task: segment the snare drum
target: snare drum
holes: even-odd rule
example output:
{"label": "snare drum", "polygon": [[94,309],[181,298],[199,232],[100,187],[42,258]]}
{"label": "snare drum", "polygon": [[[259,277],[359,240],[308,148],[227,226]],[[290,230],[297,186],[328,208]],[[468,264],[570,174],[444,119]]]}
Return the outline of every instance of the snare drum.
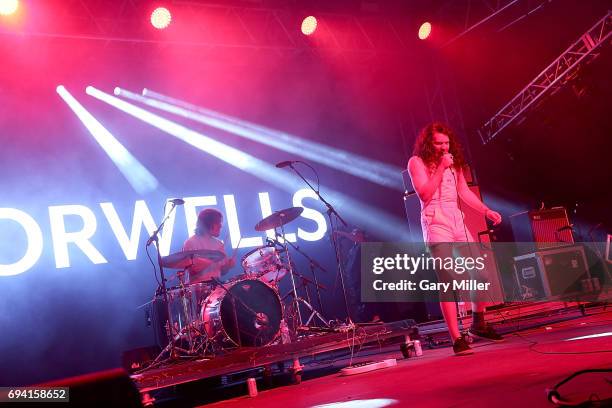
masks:
{"label": "snare drum", "polygon": [[273,247],[264,246],[259,248],[254,249],[244,255],[241,262],[244,270],[247,277],[256,277],[269,284],[275,284],[287,274],[287,270],[281,261],[278,251]]}
{"label": "snare drum", "polygon": [[203,305],[201,314],[206,332],[211,339],[227,342],[236,346],[262,346],[270,344],[280,335],[280,323],[283,316],[281,303],[278,293],[272,287],[258,279],[247,278],[227,283],[214,289]]}

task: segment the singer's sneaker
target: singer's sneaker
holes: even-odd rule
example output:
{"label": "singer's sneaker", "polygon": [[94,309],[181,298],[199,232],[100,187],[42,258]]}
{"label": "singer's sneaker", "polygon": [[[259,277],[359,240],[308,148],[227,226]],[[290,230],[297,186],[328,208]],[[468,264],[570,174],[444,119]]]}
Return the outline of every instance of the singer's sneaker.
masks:
{"label": "singer's sneaker", "polygon": [[481,328],[470,327],[469,332],[472,336],[491,341],[496,342],[503,342],[504,338],[500,335],[499,335],[491,326],[487,325]]}
{"label": "singer's sneaker", "polygon": [[456,339],[453,345],[453,350],[455,354],[455,355],[459,356],[460,355],[466,355],[473,354],[474,352],[470,347],[466,341],[463,337],[463,336]]}

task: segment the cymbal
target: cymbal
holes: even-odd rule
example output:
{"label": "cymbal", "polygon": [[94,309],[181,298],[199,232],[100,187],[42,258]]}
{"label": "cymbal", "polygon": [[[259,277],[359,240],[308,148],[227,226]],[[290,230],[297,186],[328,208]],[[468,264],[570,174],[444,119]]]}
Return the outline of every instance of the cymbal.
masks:
{"label": "cymbal", "polygon": [[214,261],[219,261],[225,258],[225,256],[222,252],[214,250],[191,250],[174,253],[164,257],[162,257],[162,266],[173,269],[183,269],[198,263],[203,259]]}
{"label": "cymbal", "polygon": [[262,220],[256,224],[255,229],[257,231],[264,231],[269,230],[285,225],[294,220],[304,211],[303,207],[292,207],[277,211]]}

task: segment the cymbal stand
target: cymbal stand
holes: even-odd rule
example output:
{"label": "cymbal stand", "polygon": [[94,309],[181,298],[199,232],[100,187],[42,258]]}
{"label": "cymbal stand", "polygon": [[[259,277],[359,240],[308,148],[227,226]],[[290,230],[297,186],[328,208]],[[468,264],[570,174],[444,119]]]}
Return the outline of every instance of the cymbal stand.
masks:
{"label": "cymbal stand", "polygon": [[[308,260],[312,276],[313,276],[314,284],[316,290],[317,298],[319,305],[320,314],[324,314],[320,291],[320,285],[318,281],[316,270],[317,268],[324,272],[329,273],[329,271],[322,266],[307,254],[300,249],[299,246],[287,241],[287,242],[295,251],[299,253]],[[310,298],[309,293],[307,288],[307,294],[308,300],[310,303]]]}
{"label": "cymbal stand", "polygon": [[328,321],[307,301],[298,295],[296,298],[298,302],[301,302],[311,313],[305,323],[297,329],[305,330],[307,331],[310,324],[315,317],[319,319],[324,326],[328,328],[330,327],[329,321]]}
{"label": "cymbal stand", "polygon": [[[283,302],[288,296],[292,296],[291,305],[295,310],[295,305],[300,303],[306,307],[310,312],[308,318],[304,324],[300,326],[296,325],[294,327],[295,332],[300,331],[316,331],[312,329],[317,329],[322,330],[329,329],[331,325],[330,322],[325,319],[326,318],[314,308],[309,301],[299,296],[295,295],[292,289],[281,298]],[[310,326],[310,324],[316,316],[319,320],[325,327]],[[305,287],[308,282],[306,282],[301,286]],[[328,331],[336,331],[331,329]]]}
{"label": "cymbal stand", "polygon": [[308,180],[290,163],[289,166],[310,188],[327,208],[326,212],[328,217],[331,232],[330,235],[336,259],[337,268],[337,272],[340,278],[348,324],[350,326],[354,326],[350,313],[346,291],[346,286],[344,280],[344,267],[341,261],[340,252],[336,236],[333,232],[335,227],[332,215],[333,215],[345,226],[349,226],[346,222],[333,207],[333,206],[324,199],[318,190],[314,188]]}
{"label": "cymbal stand", "polygon": [[[301,327],[303,324],[298,300],[298,296],[295,281],[293,263],[291,259],[291,256],[288,250],[288,240],[286,239],[283,222],[280,226],[282,235],[282,240],[281,245],[283,245],[287,259],[290,276],[292,285],[292,289],[294,294],[293,303],[297,313],[298,323],[297,327]],[[279,235],[278,234],[275,228],[275,235]]]}

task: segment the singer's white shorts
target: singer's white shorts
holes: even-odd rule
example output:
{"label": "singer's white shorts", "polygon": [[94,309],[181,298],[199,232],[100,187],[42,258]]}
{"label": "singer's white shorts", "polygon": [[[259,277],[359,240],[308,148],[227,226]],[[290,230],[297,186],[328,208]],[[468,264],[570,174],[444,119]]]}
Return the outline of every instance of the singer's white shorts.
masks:
{"label": "singer's white shorts", "polygon": [[423,232],[425,243],[454,242],[475,242],[464,221],[464,214],[456,207],[435,206],[431,208],[427,208],[422,212],[421,221]]}

